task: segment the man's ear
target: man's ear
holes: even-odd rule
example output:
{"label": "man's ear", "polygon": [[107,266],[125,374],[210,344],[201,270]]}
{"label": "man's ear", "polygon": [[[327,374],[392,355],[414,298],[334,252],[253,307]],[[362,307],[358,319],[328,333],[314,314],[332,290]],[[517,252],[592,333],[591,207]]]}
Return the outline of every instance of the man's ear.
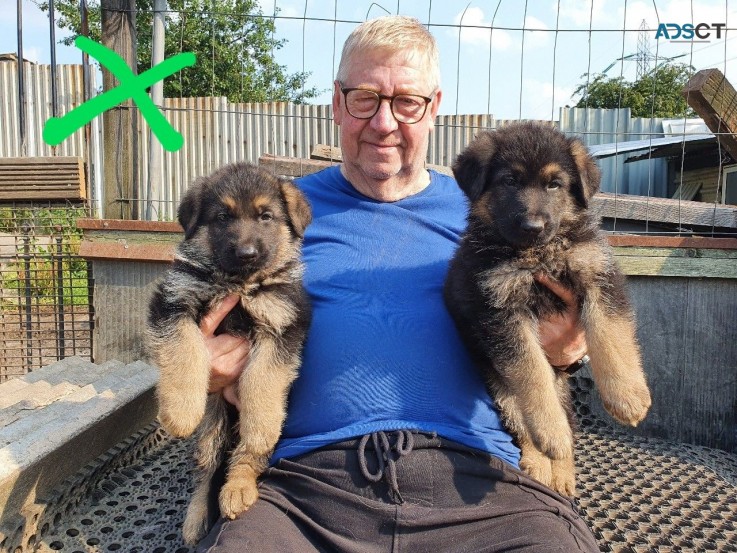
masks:
{"label": "man's ear", "polygon": [[305,196],[291,181],[280,179],[280,190],[286,205],[291,225],[295,233],[299,238],[303,238],[306,227],[312,222],[312,215],[310,206]]}
{"label": "man's ear", "polygon": [[439,111],[439,107],[441,102],[442,96],[442,90],[438,89],[430,105],[430,119],[429,126],[430,130],[434,129],[435,124],[435,120]]}
{"label": "man's ear", "polygon": [[489,164],[496,150],[496,147],[493,134],[487,130],[478,134],[465,150],[458,155],[452,167],[454,176],[460,187],[472,202],[479,198],[483,191],[487,176]]}
{"label": "man's ear", "polygon": [[600,189],[601,172],[595,161],[584,144],[579,139],[571,139],[569,147],[569,151],[578,172],[578,180],[573,187],[572,192],[579,202],[584,208],[588,207],[589,201]]}
{"label": "man's ear", "polygon": [[336,125],[340,125],[343,117],[343,113],[341,105],[343,100],[343,96],[341,90],[341,86],[337,79],[334,83],[334,87],[332,100],[333,118]]}
{"label": "man's ear", "polygon": [[194,234],[198,226],[202,213],[202,197],[206,181],[205,179],[201,179],[194,182],[187,190],[179,205],[177,213],[178,220],[185,232],[185,239],[191,238]]}

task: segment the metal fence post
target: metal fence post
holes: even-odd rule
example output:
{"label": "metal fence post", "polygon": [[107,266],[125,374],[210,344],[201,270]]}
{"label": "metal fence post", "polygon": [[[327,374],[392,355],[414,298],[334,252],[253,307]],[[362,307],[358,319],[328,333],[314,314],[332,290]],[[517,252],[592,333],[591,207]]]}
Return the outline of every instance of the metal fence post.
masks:
{"label": "metal fence post", "polygon": [[58,302],[55,308],[55,312],[57,319],[57,359],[64,359],[65,355],[65,333],[64,290],[63,265],[63,243],[62,227],[58,224],[54,229],[57,234],[56,239],[56,256],[51,256],[56,258],[56,276],[57,294]]}
{"label": "metal fence post", "polygon": [[26,342],[26,358],[24,366],[31,373],[33,363],[32,362],[32,340],[33,336],[32,329],[32,317],[31,304],[32,300],[31,289],[31,269],[30,238],[31,224],[26,221],[21,225],[21,229],[24,244],[23,249],[24,253],[23,257],[24,261],[24,281],[25,303]]}

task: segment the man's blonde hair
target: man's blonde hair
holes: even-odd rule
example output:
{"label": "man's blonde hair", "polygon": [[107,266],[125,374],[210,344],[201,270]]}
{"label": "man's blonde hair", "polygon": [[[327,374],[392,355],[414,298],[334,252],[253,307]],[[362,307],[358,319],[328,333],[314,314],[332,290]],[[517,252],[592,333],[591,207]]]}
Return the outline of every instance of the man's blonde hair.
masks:
{"label": "man's blonde hair", "polygon": [[349,71],[349,67],[353,53],[377,50],[385,50],[393,53],[406,52],[413,57],[417,56],[428,71],[427,76],[433,90],[440,87],[439,55],[436,41],[427,28],[414,18],[405,16],[386,16],[364,22],[354,29],[345,42],[337,74],[337,80],[344,83]]}

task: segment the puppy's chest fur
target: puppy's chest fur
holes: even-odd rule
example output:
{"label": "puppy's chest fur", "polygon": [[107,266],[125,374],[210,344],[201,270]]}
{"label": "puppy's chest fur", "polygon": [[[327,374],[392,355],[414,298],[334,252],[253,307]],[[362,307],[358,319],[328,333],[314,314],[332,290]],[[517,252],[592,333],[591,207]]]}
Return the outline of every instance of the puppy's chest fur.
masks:
{"label": "puppy's chest fur", "polygon": [[[190,315],[199,323],[202,317],[226,297],[233,294],[239,295],[241,300],[223,320],[216,330],[216,334],[227,333],[252,338],[258,331],[280,336],[295,327],[305,327],[309,318],[309,305],[306,293],[302,285],[303,265],[298,261],[293,261],[276,274],[255,281],[248,277],[228,275],[204,266],[182,256],[174,264],[169,279],[164,285],[162,292],[167,301],[161,303],[176,312],[186,305],[192,305],[195,311]],[[191,296],[187,298],[177,296],[184,293]]]}
{"label": "puppy's chest fur", "polygon": [[552,241],[545,245],[519,250],[503,246],[492,246],[475,260],[474,275],[475,284],[491,307],[507,310],[527,309],[538,315],[561,312],[565,309],[565,304],[549,290],[535,281],[533,275],[538,272],[547,275],[576,291],[578,287],[576,282],[581,276],[577,273],[583,268],[579,261],[582,254],[580,246],[565,237],[557,237]]}
{"label": "puppy's chest fur", "polygon": [[306,295],[300,283],[302,271],[300,266],[293,268],[293,278],[273,277],[258,283],[250,283],[237,287],[229,287],[228,293],[235,293],[241,296],[240,302],[222,322],[216,331],[217,334],[225,333],[251,336],[256,332],[265,332],[275,335],[281,335],[290,327],[297,323],[307,308],[306,303]]}

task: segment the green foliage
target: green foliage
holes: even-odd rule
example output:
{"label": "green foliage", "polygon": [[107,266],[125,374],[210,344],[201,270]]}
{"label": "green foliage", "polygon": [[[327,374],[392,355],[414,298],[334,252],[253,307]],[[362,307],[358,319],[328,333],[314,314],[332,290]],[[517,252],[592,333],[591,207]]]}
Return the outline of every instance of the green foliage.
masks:
{"label": "green foliage", "polygon": [[[195,52],[198,60],[196,66],[187,68],[167,79],[164,84],[164,97],[190,97],[225,96],[232,102],[288,101],[301,104],[320,93],[315,87],[305,88],[310,73],[302,72],[288,74],[285,66],[277,64],[274,54],[285,42],[274,38],[274,19],[264,15],[255,0],[167,0],[168,10],[165,17],[165,58],[181,52]],[[138,73],[151,68],[153,0],[136,0],[136,16]],[[81,19],[78,0],[57,0],[54,5],[59,26],[70,30],[76,35],[81,34]],[[100,0],[90,0],[88,7],[89,38],[101,43],[101,19]],[[48,0],[34,0],[43,11],[48,9]],[[70,44],[74,41],[71,36],[62,42]]]}
{"label": "green foliage", "polygon": [[597,74],[590,82],[579,84],[573,95],[582,95],[575,107],[604,108],[631,108],[633,117],[693,117],[694,113],[688,105],[681,93],[695,69],[688,64],[672,64],[666,63],[660,65],[637,81],[629,82],[622,77],[607,78],[604,74]]}
{"label": "green foliage", "polygon": [[30,297],[37,304],[53,304],[58,297],[61,283],[61,293],[65,305],[89,305],[88,272],[86,261],[78,256],[82,233],[76,226],[76,220],[87,215],[85,208],[7,208],[0,208],[0,232],[15,237],[15,261],[5,264],[0,273],[0,284],[6,292],[5,299]]}

